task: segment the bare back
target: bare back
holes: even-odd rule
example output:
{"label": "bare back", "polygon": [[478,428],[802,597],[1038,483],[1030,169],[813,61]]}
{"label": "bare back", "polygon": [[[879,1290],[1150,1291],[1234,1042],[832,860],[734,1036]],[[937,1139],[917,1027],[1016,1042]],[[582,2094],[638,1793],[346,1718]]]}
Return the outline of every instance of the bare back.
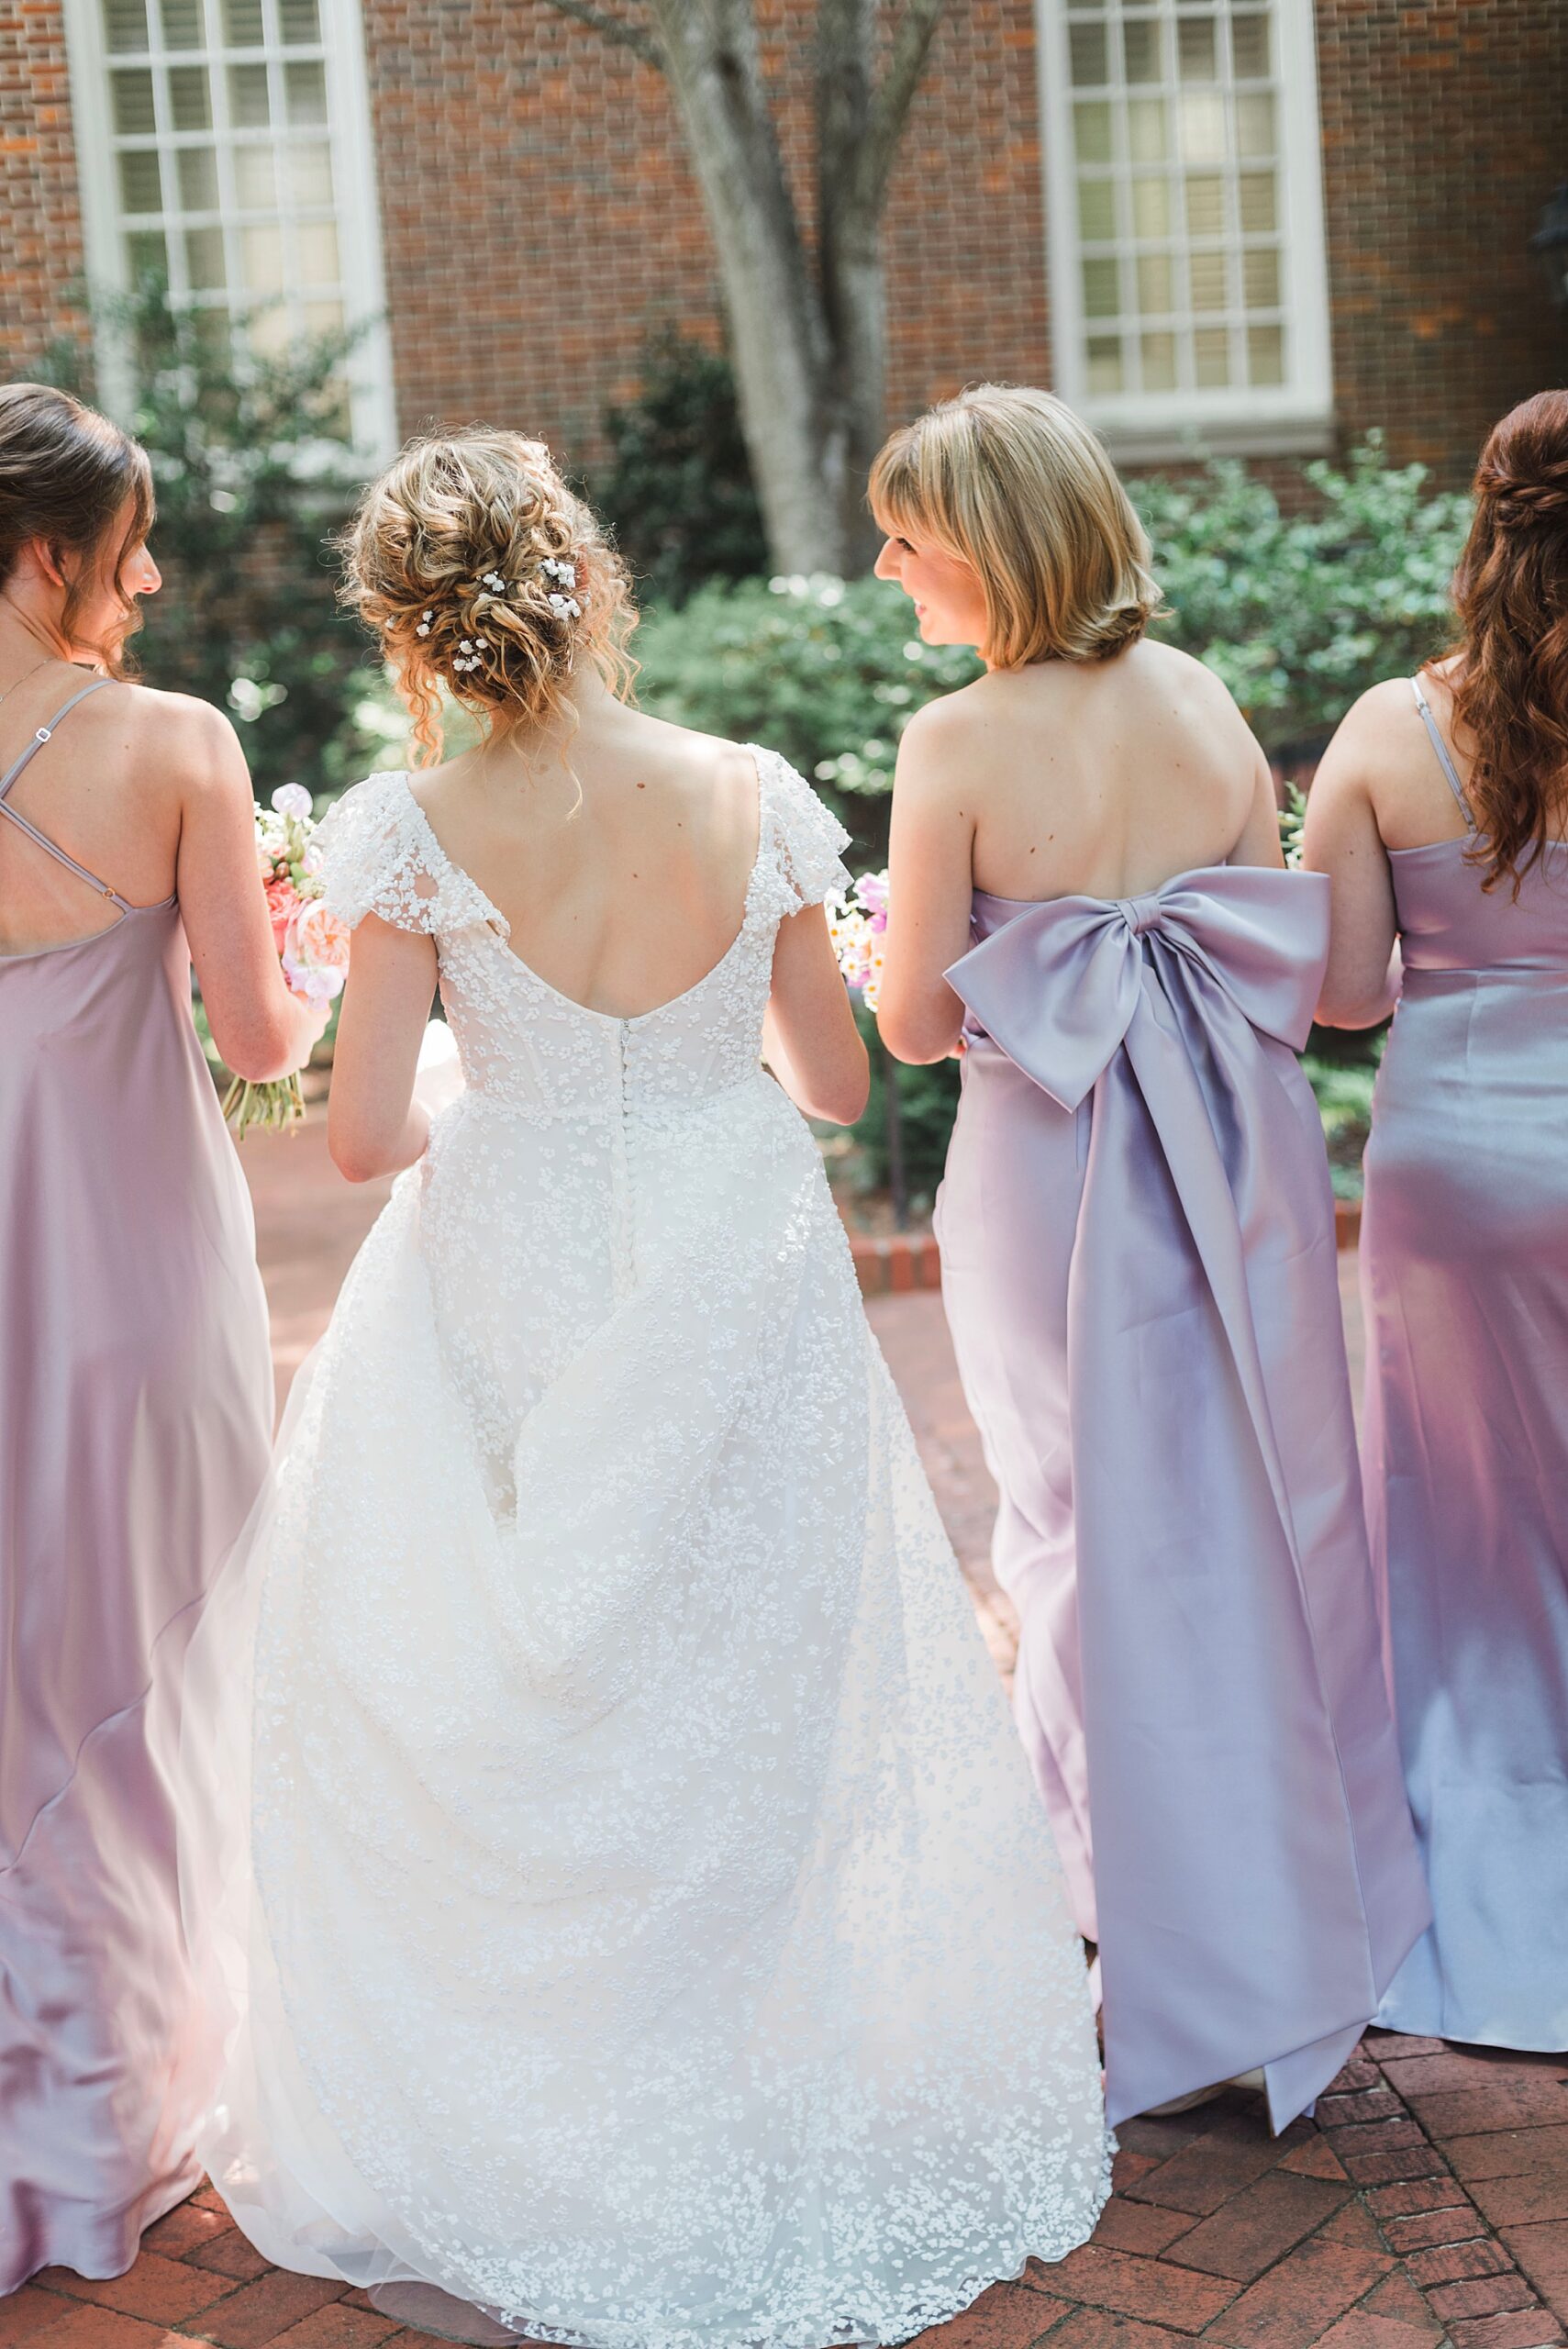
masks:
{"label": "bare back", "polygon": [[631,710],[604,693],[584,693],[581,727],[562,751],[550,745],[475,752],[415,779],[416,795],[449,858],[473,878],[510,926],[512,951],[557,992],[591,1010],[635,1019],[690,990],[721,960],[740,931],[758,843],[758,775],[751,752]]}
{"label": "bare back", "polygon": [[1223,686],[1202,665],[1168,647],[1144,641],[1104,664],[1051,662],[991,674],[975,685],[968,744],[961,745],[953,780],[973,785],[973,885],[996,896],[1030,900],[1077,893],[1117,897],[1153,889],[1182,871],[1225,863],[1243,844],[1266,771],[1259,748]]}
{"label": "bare back", "polygon": [[1118,899],[1156,890],[1180,873],[1228,863],[1269,866],[1282,863],[1273,784],[1265,758],[1221,682],[1187,655],[1145,640],[1103,663],[1044,662],[990,674],[914,717],[901,743],[891,829],[891,904],[879,1021],[884,1040],[898,1058],[932,1061],[956,1046],[963,1008],[942,974],[968,948],[973,892],[1029,903],[1076,894]]}
{"label": "bare back", "polygon": [[[91,935],[119,918],[104,886],[137,907],[161,903],[174,895],[181,829],[181,765],[187,753],[170,715],[188,706],[178,699],[127,685],[106,684],[66,715],[57,736],[38,746],[6,795],[15,813],[105,885],[96,888],[14,823],[0,828],[0,952],[26,953]],[[12,690],[0,709],[0,774],[7,772],[90,678],[90,672],[56,661]]]}

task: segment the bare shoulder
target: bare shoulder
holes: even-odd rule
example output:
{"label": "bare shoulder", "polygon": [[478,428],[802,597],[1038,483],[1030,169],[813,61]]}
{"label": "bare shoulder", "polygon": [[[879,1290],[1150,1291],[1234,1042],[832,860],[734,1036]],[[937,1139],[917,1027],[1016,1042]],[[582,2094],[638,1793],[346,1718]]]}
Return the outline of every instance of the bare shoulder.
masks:
{"label": "bare shoulder", "polygon": [[86,705],[96,737],[144,805],[162,803],[172,814],[200,800],[250,799],[251,785],[246,759],[234,726],[225,714],[197,696],[151,687],[132,680],[115,680]]}
{"label": "bare shoulder", "polygon": [[1145,635],[1110,667],[1126,662],[1141,689],[1184,721],[1236,734],[1237,740],[1252,740],[1247,719],[1223,679],[1204,662],[1176,646]]}
{"label": "bare shoulder", "polygon": [[[134,747],[145,755],[151,753],[183,789],[250,790],[248,766],[236,728],[225,713],[197,696],[128,682],[112,689],[124,699],[119,707]],[[117,715],[105,694],[106,717]]]}
{"label": "bare shoulder", "polygon": [[1397,769],[1423,768],[1431,755],[1421,717],[1408,678],[1384,680],[1360,696],[1340,720],[1319,767],[1331,785],[1339,778],[1363,777]]}
{"label": "bare shoulder", "polygon": [[708,817],[722,832],[736,825],[743,831],[754,825],[760,780],[759,751],[752,747],[634,711],[623,748],[627,769],[678,803],[685,802],[699,823]]}
{"label": "bare shoulder", "polygon": [[909,718],[899,739],[898,780],[901,786],[929,789],[959,781],[973,764],[983,758],[999,730],[1009,722],[1007,682],[1003,673],[996,671],[925,704]]}

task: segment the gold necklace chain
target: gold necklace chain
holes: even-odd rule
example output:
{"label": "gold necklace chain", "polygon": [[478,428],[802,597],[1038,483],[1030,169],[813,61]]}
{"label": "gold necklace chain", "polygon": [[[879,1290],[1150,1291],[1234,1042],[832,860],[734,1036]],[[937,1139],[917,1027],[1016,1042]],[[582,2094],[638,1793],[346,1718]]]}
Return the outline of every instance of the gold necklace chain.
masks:
{"label": "gold necklace chain", "polygon": [[24,683],[58,657],[50,655],[44,658],[13,682],[11,685],[0,691],[0,706]]}

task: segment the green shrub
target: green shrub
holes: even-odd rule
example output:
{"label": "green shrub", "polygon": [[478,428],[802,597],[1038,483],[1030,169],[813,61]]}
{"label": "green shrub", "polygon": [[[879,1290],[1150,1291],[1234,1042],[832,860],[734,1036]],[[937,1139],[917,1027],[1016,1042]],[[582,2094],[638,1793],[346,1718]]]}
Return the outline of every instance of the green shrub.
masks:
{"label": "green shrub", "polygon": [[[335,603],[336,566],[323,540],[346,514],[361,475],[344,439],[339,372],[349,345],[343,337],[317,339],[273,358],[246,357],[212,313],[181,310],[151,278],[133,295],[97,305],[100,322],[123,341],[134,365],[135,406],[124,420],[150,452],[158,499],[152,548],[169,577],[165,592],[147,599],[135,655],[150,684],[208,699],[236,718],[261,796],[290,779],[317,789],[352,780],[374,757],[378,738],[376,680],[362,631]],[[37,373],[91,397],[85,352],[58,345]]]}
{"label": "green shrub", "polygon": [[1423,466],[1392,467],[1375,433],[1340,468],[1318,462],[1302,468],[1310,496],[1299,510],[1284,510],[1273,491],[1235,462],[1213,463],[1196,480],[1146,479],[1130,486],[1153,543],[1155,572],[1172,612],[1156,631],[1201,659],[1224,680],[1269,751],[1323,740],[1362,690],[1386,676],[1411,673],[1446,641],[1453,627],[1449,584],[1470,523],[1470,500],[1459,493],[1429,494]]}
{"label": "green shrub", "polygon": [[704,587],[679,611],[651,611],[633,643],[644,668],[637,690],[644,709],[704,730],[766,743],[818,783],[855,835],[854,863],[876,865],[885,861],[887,807],[898,737],[914,708],[982,674],[977,658],[963,648],[930,648],[918,641],[909,601],[898,588],[880,581],[793,577]]}
{"label": "green shrub", "polygon": [[1365,1041],[1346,1037],[1340,1041],[1345,1049],[1361,1051],[1362,1056],[1355,1060],[1329,1058],[1309,1050],[1301,1062],[1316,1097],[1324,1131],[1335,1195],[1348,1200],[1359,1200],[1362,1192],[1362,1161],[1371,1125],[1373,1089],[1384,1038]]}
{"label": "green shrub", "polygon": [[[1303,468],[1311,506],[1285,512],[1273,491],[1235,462],[1215,463],[1195,480],[1149,479],[1131,484],[1153,539],[1155,568],[1172,611],[1159,630],[1221,674],[1271,751],[1325,734],[1369,684],[1413,669],[1443,641],[1451,623],[1448,584],[1469,523],[1469,501],[1459,494],[1426,495],[1423,467],[1391,468],[1375,436],[1340,469],[1320,462]],[[828,789],[868,857],[878,862],[898,737],[914,708],[980,674],[968,651],[921,645],[906,597],[890,584],[813,577],[706,585],[678,611],[652,609],[636,643],[645,669],[639,694],[645,708],[709,730],[765,740]]]}
{"label": "green shrub", "polygon": [[706,580],[746,578],[766,568],[766,540],[741,430],[732,373],[727,359],[671,333],[651,342],[645,355],[643,385],[635,400],[608,409],[604,427],[615,455],[612,467],[588,484],[590,495],[631,570],[639,590],[677,607]]}

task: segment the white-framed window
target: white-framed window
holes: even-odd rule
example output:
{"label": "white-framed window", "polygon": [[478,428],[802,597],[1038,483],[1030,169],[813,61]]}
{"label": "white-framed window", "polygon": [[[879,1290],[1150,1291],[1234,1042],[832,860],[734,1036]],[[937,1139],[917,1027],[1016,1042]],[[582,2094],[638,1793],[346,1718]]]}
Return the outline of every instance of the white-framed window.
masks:
{"label": "white-framed window", "polygon": [[1038,0],[1056,386],[1123,454],[1160,456],[1195,435],[1206,446],[1241,452],[1320,446],[1332,412],[1312,0]]}
{"label": "white-framed window", "polygon": [[[91,281],[123,289],[147,268],[164,273],[176,302],[228,317],[250,316],[252,339],[265,350],[380,317],[384,302],[359,0],[67,0],[72,98]],[[346,367],[355,443],[372,460],[387,452],[395,433],[385,331],[378,322],[361,339]]]}

